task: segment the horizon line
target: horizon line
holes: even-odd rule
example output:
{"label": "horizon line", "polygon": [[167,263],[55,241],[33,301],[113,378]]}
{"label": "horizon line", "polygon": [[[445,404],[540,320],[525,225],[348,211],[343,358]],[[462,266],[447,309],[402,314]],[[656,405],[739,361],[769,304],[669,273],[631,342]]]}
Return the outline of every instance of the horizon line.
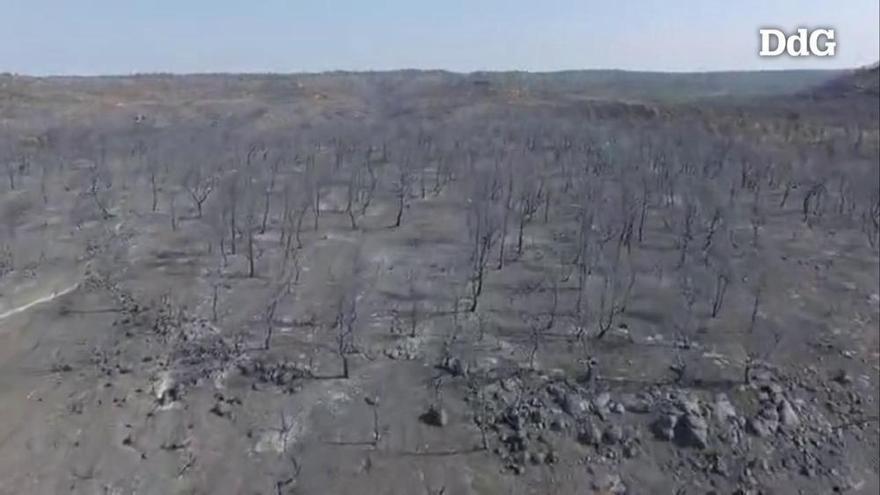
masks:
{"label": "horizon line", "polygon": [[425,73],[441,73],[453,75],[468,76],[480,74],[514,74],[547,75],[582,72],[616,72],[646,74],[670,75],[721,74],[749,73],[816,72],[840,72],[875,69],[880,66],[880,60],[873,63],[843,68],[779,68],[757,69],[720,69],[698,70],[650,70],[626,68],[584,68],[541,70],[515,69],[485,69],[466,71],[438,68],[420,68],[366,69],[332,69],[312,71],[303,70],[299,71],[198,71],[186,72],[164,71],[150,71],[122,73],[50,73],[41,75],[12,71],[0,71],[0,77],[16,77],[37,79],[66,78],[103,78],[152,77],[228,76],[310,76],[352,74]]}

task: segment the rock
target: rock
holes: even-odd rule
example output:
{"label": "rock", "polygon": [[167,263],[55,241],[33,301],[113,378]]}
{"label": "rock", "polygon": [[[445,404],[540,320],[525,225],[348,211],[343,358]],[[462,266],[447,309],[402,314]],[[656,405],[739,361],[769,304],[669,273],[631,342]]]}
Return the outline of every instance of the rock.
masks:
{"label": "rock", "polygon": [[711,472],[724,477],[728,477],[730,473],[727,463],[724,458],[717,454],[711,457]]}
{"label": "rock", "polygon": [[442,406],[432,405],[428,409],[421,417],[422,421],[427,424],[432,426],[443,427],[448,424],[448,414]]}
{"label": "rock", "polygon": [[591,421],[588,421],[579,427],[578,436],[578,440],[581,444],[594,446],[598,446],[603,438],[603,433],[596,424]]}
{"label": "rock", "polygon": [[463,361],[457,357],[450,356],[445,359],[443,363],[442,368],[448,372],[452,375],[456,377],[464,377],[468,376],[469,366]]}
{"label": "rock", "polygon": [[546,456],[544,453],[540,452],[532,452],[530,455],[530,460],[532,463],[537,465],[544,464],[546,460]]}
{"label": "rock", "polygon": [[220,417],[227,417],[231,416],[231,409],[228,403],[219,399],[210,410],[210,412]]}
{"label": "rock", "polygon": [[706,448],[708,444],[708,425],[703,417],[693,413],[688,413],[679,418],[674,428],[674,437],[677,444],[684,447],[693,447],[701,449]]}
{"label": "rock", "polygon": [[[523,453],[528,449],[530,442],[526,435],[518,431],[512,433],[504,438],[503,441],[511,452]],[[522,462],[524,462],[524,456]]]}
{"label": "rock", "polygon": [[751,376],[753,382],[764,383],[768,382],[772,382],[773,378],[773,374],[770,370],[760,367],[752,370]]}
{"label": "rock", "polygon": [[779,418],[776,409],[766,408],[759,413],[758,416],[751,418],[747,423],[747,430],[754,435],[762,438],[767,437],[776,432],[778,428]]}
{"label": "rock", "polygon": [[610,407],[611,411],[617,414],[622,414],[626,412],[626,409],[624,405],[618,402],[614,402]]}
{"label": "rock", "polygon": [[646,414],[651,412],[653,408],[653,400],[650,396],[642,394],[637,395],[631,394],[625,394],[620,397],[619,402],[625,409],[627,411],[639,414]]}
{"label": "rock", "polygon": [[564,412],[573,417],[579,417],[589,412],[590,408],[589,402],[578,395],[573,393],[569,393],[564,396],[561,406]]}
{"label": "rock", "polygon": [[557,384],[552,383],[545,388],[548,395],[557,402],[561,404],[564,399],[565,391],[562,387]]}
{"label": "rock", "polygon": [[866,483],[864,479],[855,479],[851,477],[847,476],[841,482],[838,486],[840,490],[840,493],[851,492],[858,492],[862,490]]}
{"label": "rock", "polygon": [[520,411],[511,407],[507,411],[505,415],[505,420],[514,430],[518,431],[522,430],[525,426],[525,419]]}
{"label": "rock", "polygon": [[784,390],[779,384],[775,383],[770,383],[762,387],[764,392],[767,394],[769,400],[774,403],[778,403],[780,401],[784,398]]}
{"label": "rock", "polygon": [[853,383],[853,378],[843,369],[841,369],[837,372],[836,372],[833,378],[834,381],[842,385],[849,385]]}
{"label": "rock", "polygon": [[785,396],[781,388],[776,388],[779,386],[765,386],[760,387],[758,394],[758,400],[767,407],[771,407],[777,405],[780,401],[784,400]]}
{"label": "rock", "polygon": [[734,407],[730,402],[728,398],[725,394],[717,394],[713,410],[715,418],[720,424],[727,424],[731,419],[736,419],[737,415],[736,409]]}
{"label": "rock", "polygon": [[615,445],[623,441],[624,435],[623,431],[621,427],[617,425],[611,425],[606,428],[602,435],[602,440],[604,444],[611,445]]}
{"label": "rock", "polygon": [[627,493],[627,488],[618,474],[605,473],[599,475],[593,480],[592,485],[593,490],[597,493],[612,495],[618,495]]}
{"label": "rock", "polygon": [[667,441],[671,441],[675,436],[675,428],[678,418],[676,415],[669,414],[665,414],[658,417],[651,425],[651,429],[656,438]]}
{"label": "rock", "polygon": [[640,450],[639,444],[633,441],[628,441],[624,446],[623,450],[623,454],[625,458],[630,459],[637,457],[641,452],[641,448]]}
{"label": "rock", "polygon": [[506,378],[501,381],[501,385],[504,390],[508,392],[516,392],[520,389],[520,385],[521,385],[519,380],[515,378]]}
{"label": "rock", "polygon": [[592,403],[593,407],[597,410],[602,410],[606,409],[611,399],[611,395],[607,392],[603,392],[593,398]]}
{"label": "rock", "polygon": [[509,406],[517,402],[518,398],[518,394],[515,392],[509,392],[500,387],[493,385],[486,387],[487,396],[488,396],[506,406]]}
{"label": "rock", "polygon": [[683,394],[676,399],[676,405],[680,408],[683,413],[687,414],[700,415],[701,413],[701,409],[700,404],[698,400],[692,397]]}
{"label": "rock", "polygon": [[800,424],[800,420],[797,414],[791,404],[788,400],[783,399],[779,404],[777,409],[780,421],[785,426],[794,427]]}
{"label": "rock", "polygon": [[289,384],[295,380],[296,378],[295,374],[290,370],[285,370],[277,375],[276,384],[280,386]]}
{"label": "rock", "polygon": [[181,398],[180,390],[177,385],[173,385],[161,391],[158,395],[158,403],[163,406],[176,402]]}
{"label": "rock", "polygon": [[420,355],[420,343],[417,338],[407,337],[397,341],[392,347],[384,349],[384,353],[389,359],[396,360],[412,360],[417,359]]}
{"label": "rock", "polygon": [[543,425],[546,423],[545,410],[540,406],[533,409],[529,413],[529,419],[533,424],[538,425]]}

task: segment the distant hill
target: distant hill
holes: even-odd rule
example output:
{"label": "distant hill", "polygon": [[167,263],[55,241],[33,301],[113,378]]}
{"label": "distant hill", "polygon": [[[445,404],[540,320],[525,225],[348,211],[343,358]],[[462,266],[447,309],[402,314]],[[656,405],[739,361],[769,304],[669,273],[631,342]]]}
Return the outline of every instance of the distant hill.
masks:
{"label": "distant hill", "polygon": [[531,91],[575,94],[594,98],[662,102],[674,102],[700,100],[710,98],[748,98],[768,96],[793,95],[844,75],[846,71],[834,70],[737,71],[676,73],[611,70],[587,70],[541,73],[515,72],[487,72],[470,74],[469,78],[490,83],[494,87],[517,87]]}
{"label": "distant hill", "polygon": [[[877,130],[880,108],[880,65],[875,64],[857,69],[828,71],[781,71],[770,78],[762,80],[759,73],[738,73],[749,83],[738,86],[738,90],[720,98],[708,99],[695,98],[690,102],[698,105],[711,104],[713,108],[742,112],[754,118],[822,121],[826,126],[846,126],[857,125]],[[807,76],[799,81],[793,81],[800,76]]]}
{"label": "distant hill", "polygon": [[297,83],[342,85],[347,87],[371,85],[384,89],[425,91],[425,86],[440,90],[463,90],[472,95],[497,93],[566,94],[576,97],[597,99],[651,102],[678,102],[722,98],[748,98],[802,94],[822,85],[848,75],[850,71],[834,70],[740,71],[675,73],[610,70],[579,70],[552,72],[523,72],[519,71],[459,73],[440,71],[401,70],[384,72],[335,72],[316,74],[196,74],[186,75],[154,74],[88,77],[60,76],[43,78],[0,74],[0,92],[21,95],[29,90],[96,93],[148,93],[157,91],[167,96],[169,92],[205,97],[205,89],[211,89],[210,97],[228,96],[230,91],[241,91],[251,94],[288,94],[295,92]]}
{"label": "distant hill", "polygon": [[874,65],[849,72],[818,86],[809,92],[809,96],[818,99],[841,98],[863,95],[876,97],[880,96],[880,63],[875,63]]}

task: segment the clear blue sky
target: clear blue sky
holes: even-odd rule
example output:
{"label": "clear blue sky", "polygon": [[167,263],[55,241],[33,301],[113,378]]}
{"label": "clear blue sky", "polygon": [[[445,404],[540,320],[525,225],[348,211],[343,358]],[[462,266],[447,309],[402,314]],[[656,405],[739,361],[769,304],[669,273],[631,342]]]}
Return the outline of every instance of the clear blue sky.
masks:
{"label": "clear blue sky", "polygon": [[[519,69],[542,70],[609,68],[682,71],[850,67],[872,63],[880,58],[880,0],[480,0],[0,0],[0,70],[29,74],[125,74],[135,72],[281,72],[415,68],[438,68],[458,71]],[[774,25],[789,29],[799,25],[836,27],[839,53],[834,59],[758,59],[758,27]]]}

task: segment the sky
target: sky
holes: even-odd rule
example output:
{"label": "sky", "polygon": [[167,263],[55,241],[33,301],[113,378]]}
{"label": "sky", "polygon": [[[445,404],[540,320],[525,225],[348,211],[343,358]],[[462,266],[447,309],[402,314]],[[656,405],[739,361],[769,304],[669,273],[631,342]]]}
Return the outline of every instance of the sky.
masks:
{"label": "sky", "polygon": [[[61,74],[91,75],[155,72],[315,72],[333,70],[446,69],[451,71],[609,69],[668,71],[763,70],[797,68],[845,68],[871,64],[880,59],[880,0],[443,0],[0,0],[0,71],[36,75]],[[837,54],[831,58],[758,58],[760,26],[790,30],[800,27],[831,27],[836,30]]]}

